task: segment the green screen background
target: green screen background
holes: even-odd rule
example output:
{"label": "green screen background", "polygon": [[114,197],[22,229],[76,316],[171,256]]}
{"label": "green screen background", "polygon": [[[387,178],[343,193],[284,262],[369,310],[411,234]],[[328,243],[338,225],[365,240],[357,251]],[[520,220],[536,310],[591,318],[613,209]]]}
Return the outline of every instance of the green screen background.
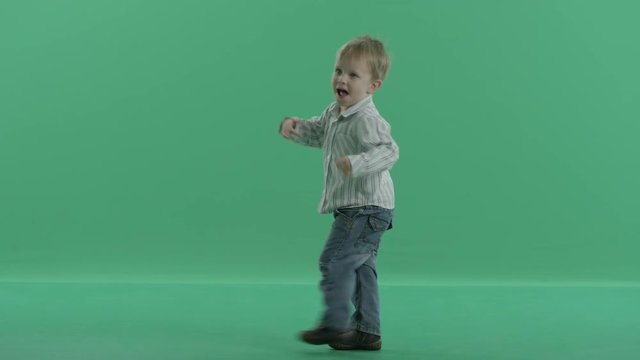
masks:
{"label": "green screen background", "polygon": [[213,1],[40,1],[0,2],[0,281],[128,281],[315,282],[319,276],[316,263],[333,218],[315,212],[322,190],[322,152],[285,141],[276,133],[280,120],[288,114],[307,118],[320,113],[332,100],[330,81],[336,49],[350,38],[367,33],[384,41],[394,61],[388,78],[374,100],[389,124],[402,153],[392,172],[397,194],[395,228],[384,236],[379,256],[380,280],[387,283],[441,283],[478,282],[637,283],[640,279],[640,144],[640,88],[639,3],[630,1]]}

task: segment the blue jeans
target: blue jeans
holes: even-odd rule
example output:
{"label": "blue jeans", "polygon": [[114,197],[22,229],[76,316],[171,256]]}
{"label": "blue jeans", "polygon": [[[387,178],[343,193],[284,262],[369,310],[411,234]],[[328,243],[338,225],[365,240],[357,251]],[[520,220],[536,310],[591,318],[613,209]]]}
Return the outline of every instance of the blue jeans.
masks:
{"label": "blue jeans", "polygon": [[[380,316],[376,266],[376,258],[382,234],[392,227],[393,210],[374,206],[359,207],[334,210],[334,220],[330,234],[327,240],[319,261],[322,278],[320,285],[323,294],[326,307],[320,325],[337,330],[355,329],[375,335],[380,335]],[[350,317],[350,300],[356,309]]]}

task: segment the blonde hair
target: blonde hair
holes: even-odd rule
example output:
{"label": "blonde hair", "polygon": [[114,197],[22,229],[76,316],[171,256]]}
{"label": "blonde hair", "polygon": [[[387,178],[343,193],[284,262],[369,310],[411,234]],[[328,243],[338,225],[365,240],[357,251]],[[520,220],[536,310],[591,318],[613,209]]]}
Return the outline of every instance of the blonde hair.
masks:
{"label": "blonde hair", "polygon": [[372,75],[373,80],[383,80],[386,78],[391,62],[390,58],[386,51],[382,42],[367,35],[363,35],[353,39],[346,43],[338,50],[337,59],[354,59],[358,60],[364,57],[367,61]]}

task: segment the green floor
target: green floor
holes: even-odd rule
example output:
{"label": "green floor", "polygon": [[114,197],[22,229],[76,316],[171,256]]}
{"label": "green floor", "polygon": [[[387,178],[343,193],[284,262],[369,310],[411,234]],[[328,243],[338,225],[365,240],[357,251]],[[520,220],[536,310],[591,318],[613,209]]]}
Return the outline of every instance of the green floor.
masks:
{"label": "green floor", "polygon": [[383,351],[376,353],[335,351],[325,346],[310,346],[297,341],[294,334],[314,323],[321,305],[316,285],[134,284],[0,283],[0,360],[73,359],[89,360],[98,359],[279,359],[475,359],[490,360],[509,359],[616,360],[640,358],[640,287],[428,286],[382,286],[381,291],[383,311]]}

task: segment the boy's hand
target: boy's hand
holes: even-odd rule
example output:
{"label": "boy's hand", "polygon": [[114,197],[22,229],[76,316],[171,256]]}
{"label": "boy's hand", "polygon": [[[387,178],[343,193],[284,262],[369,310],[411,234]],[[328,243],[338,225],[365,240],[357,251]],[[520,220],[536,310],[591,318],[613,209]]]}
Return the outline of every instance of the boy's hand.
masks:
{"label": "boy's hand", "polygon": [[336,162],[337,167],[347,176],[350,176],[352,171],[351,164],[349,158],[345,156],[337,159]]}
{"label": "boy's hand", "polygon": [[303,134],[296,129],[297,126],[302,123],[302,120],[294,117],[285,117],[281,124],[280,129],[280,134],[287,139],[289,139],[294,136],[300,137]]}

